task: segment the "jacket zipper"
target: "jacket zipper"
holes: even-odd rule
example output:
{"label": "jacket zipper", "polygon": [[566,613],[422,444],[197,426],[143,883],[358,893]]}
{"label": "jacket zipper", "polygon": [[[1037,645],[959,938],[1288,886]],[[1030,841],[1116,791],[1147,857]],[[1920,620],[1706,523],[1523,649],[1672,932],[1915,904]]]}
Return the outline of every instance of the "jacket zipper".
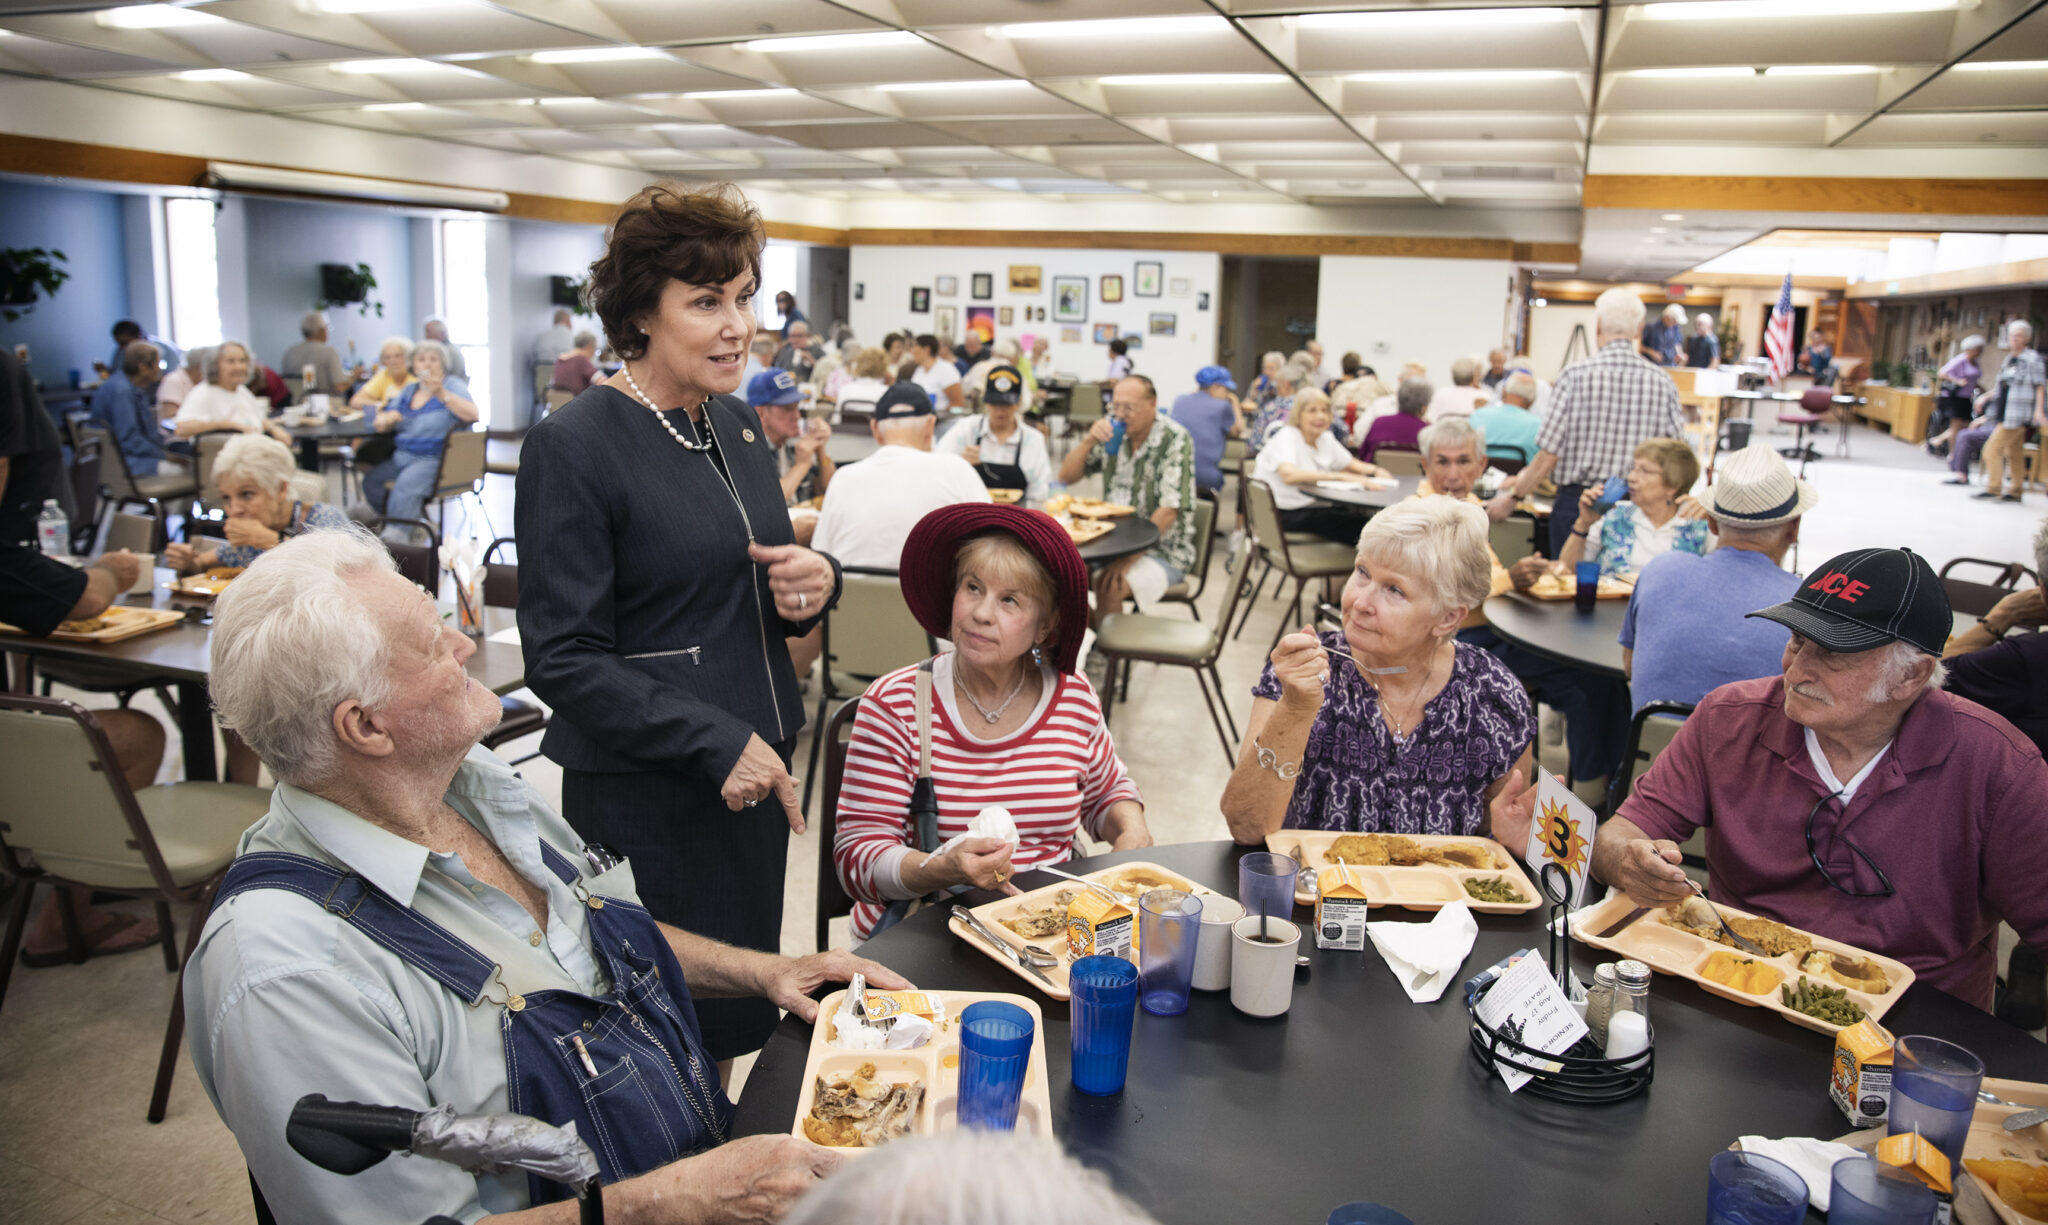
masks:
{"label": "jacket zipper", "polygon": [[[765,625],[765,615],[761,607],[759,584],[750,573],[749,582],[755,604],[761,653],[777,724],[778,742],[787,739],[774,684],[774,674],[768,653],[768,638]],[[728,475],[721,476],[721,483],[728,489],[742,518],[750,544],[756,542],[749,515],[737,492],[736,481]],[[724,442],[716,440],[713,408],[708,403],[704,410],[705,426],[727,458],[727,474],[731,472],[733,460],[730,452],[724,452]],[[719,475],[717,462],[705,454],[704,459],[714,468],[714,475]]]}
{"label": "jacket zipper", "polygon": [[[693,1079],[685,1077],[669,1051],[637,1012],[627,1011],[631,1022],[664,1056],[671,1068],[686,1102],[712,1136],[716,1144],[725,1143],[726,1136],[716,1119],[693,1091]],[[693,1076],[697,1073],[696,1060],[693,1055],[689,1057]]]}

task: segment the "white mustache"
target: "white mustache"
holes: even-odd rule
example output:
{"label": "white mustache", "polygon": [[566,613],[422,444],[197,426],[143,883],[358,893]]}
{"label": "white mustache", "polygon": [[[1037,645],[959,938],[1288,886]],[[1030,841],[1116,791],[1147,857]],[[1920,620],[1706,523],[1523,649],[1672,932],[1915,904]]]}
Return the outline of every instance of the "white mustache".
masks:
{"label": "white mustache", "polygon": [[1791,692],[1809,700],[1825,705],[1833,706],[1834,702],[1831,696],[1823,691],[1810,687],[1803,683],[1791,685]]}

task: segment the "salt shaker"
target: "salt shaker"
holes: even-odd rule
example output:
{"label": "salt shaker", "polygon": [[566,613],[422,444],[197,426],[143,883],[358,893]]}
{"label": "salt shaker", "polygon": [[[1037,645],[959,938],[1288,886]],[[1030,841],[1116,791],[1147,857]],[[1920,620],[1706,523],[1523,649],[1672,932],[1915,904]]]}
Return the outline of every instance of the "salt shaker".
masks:
{"label": "salt shaker", "polygon": [[1617,988],[1616,963],[1609,962],[1598,965],[1594,972],[1594,982],[1587,994],[1585,1020],[1591,1039],[1603,1049],[1607,1040],[1610,1017],[1614,1007]]}
{"label": "salt shaker", "polygon": [[1619,962],[1615,967],[1616,985],[1612,1015],[1628,1012],[1633,1012],[1647,1017],[1648,996],[1651,971],[1643,962],[1631,959]]}

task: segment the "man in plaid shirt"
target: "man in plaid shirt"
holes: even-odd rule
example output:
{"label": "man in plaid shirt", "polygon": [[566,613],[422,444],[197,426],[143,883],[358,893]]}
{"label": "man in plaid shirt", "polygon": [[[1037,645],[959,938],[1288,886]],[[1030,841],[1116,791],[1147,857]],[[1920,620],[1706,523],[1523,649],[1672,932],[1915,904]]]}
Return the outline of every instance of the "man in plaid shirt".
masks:
{"label": "man in plaid shirt", "polygon": [[1553,387],[1548,414],[1538,435],[1536,456],[1486,507],[1493,520],[1505,520],[1522,500],[1554,473],[1557,485],[1556,512],[1551,516],[1550,555],[1556,557],[1570,535],[1582,491],[1628,472],[1635,447],[1651,437],[1683,438],[1683,417],[1676,387],[1668,373],[1636,352],[1646,311],[1639,296],[1616,287],[1596,298],[1596,355],[1561,372]]}

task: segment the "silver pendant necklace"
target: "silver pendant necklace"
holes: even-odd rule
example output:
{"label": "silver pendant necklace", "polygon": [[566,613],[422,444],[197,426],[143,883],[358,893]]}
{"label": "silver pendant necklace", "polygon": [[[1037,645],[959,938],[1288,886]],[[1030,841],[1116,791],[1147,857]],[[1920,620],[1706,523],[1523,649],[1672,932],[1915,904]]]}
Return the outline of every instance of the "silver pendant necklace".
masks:
{"label": "silver pendant necklace", "polygon": [[956,666],[953,679],[956,692],[965,697],[989,724],[994,724],[1000,721],[1004,713],[1021,692],[1029,672],[1021,669],[1017,683],[1002,702],[992,710],[982,705],[967,688]]}
{"label": "silver pendant necklace", "polygon": [[[1369,674],[1367,679],[1374,692],[1387,719],[1392,725],[1392,737],[1396,753],[1400,750],[1410,729],[1406,728],[1375,679]],[[1434,670],[1433,658],[1417,690],[1418,694],[1427,687]],[[1406,671],[1405,669],[1381,669],[1367,671],[1390,672]],[[1418,707],[1418,726],[1420,721],[1420,707]]]}
{"label": "silver pendant necklace", "polygon": [[[713,448],[712,435],[706,430],[706,440],[694,442],[684,437],[661,409],[641,390],[626,364],[620,369],[635,397],[653,412],[657,420],[675,441],[686,449],[698,453],[710,452]],[[704,411],[711,397],[707,395],[697,408],[699,412]]]}

